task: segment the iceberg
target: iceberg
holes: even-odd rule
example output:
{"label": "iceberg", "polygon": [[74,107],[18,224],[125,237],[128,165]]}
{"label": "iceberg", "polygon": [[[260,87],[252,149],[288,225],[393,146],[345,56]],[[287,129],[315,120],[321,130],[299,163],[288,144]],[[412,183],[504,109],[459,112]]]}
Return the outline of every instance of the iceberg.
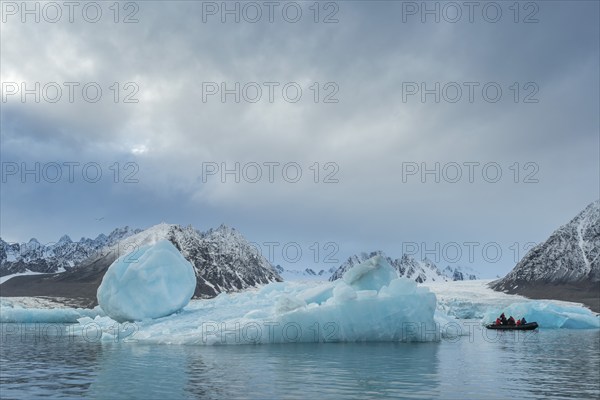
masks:
{"label": "iceberg", "polygon": [[98,302],[103,311],[110,317],[118,322],[143,320],[143,319],[164,317],[180,310],[188,304],[196,289],[196,278],[193,266],[186,260],[172,243],[166,240],[159,240],[158,242],[141,247],[135,251],[135,258],[130,254],[125,255],[116,260],[107,270],[99,287],[97,293]]}
{"label": "iceberg", "polygon": [[[551,301],[533,301],[522,297],[495,292],[483,281],[452,282],[424,286],[390,272],[391,265],[382,257],[376,256],[348,270],[347,275],[334,282],[274,282],[255,289],[234,293],[222,293],[213,299],[193,300],[175,313],[165,312],[163,316],[147,317],[131,322],[123,323],[98,307],[93,310],[60,309],[50,310],[28,309],[1,300],[0,322],[36,322],[37,317],[47,321],[78,322],[70,327],[68,332],[96,340],[150,343],[205,345],[292,343],[305,342],[353,342],[384,341],[419,342],[439,341],[450,334],[450,341],[455,339],[454,331],[465,333],[456,317],[481,319],[481,323],[493,321],[500,312],[538,322],[541,329],[564,328],[571,329],[600,328],[599,317],[588,309],[574,303]],[[157,299],[148,299],[145,292],[144,315],[150,315],[148,307],[156,307]],[[138,283],[125,285],[126,290],[141,290]],[[172,311],[179,306],[170,301]],[[158,295],[166,296],[167,292],[162,290]]]}
{"label": "iceberg", "polygon": [[393,267],[388,263],[382,255],[377,255],[360,264],[355,266],[344,273],[342,278],[345,283],[357,290],[378,290],[383,286],[388,285],[393,279],[397,278],[397,274]]}
{"label": "iceberg", "polygon": [[105,316],[104,312],[98,307],[92,309],[70,308],[55,308],[23,307],[19,305],[14,305],[9,301],[2,300],[0,303],[0,323],[61,323],[70,324],[77,323],[80,318],[88,317]]}
{"label": "iceberg", "polygon": [[[213,299],[192,301],[179,313],[156,319],[145,319],[135,323],[135,330],[129,324],[127,340],[154,343],[199,344],[240,344],[357,341],[429,341],[440,340],[439,334],[423,334],[423,329],[430,333],[436,329],[434,316],[436,309],[436,296],[426,288],[418,288],[416,283],[399,277],[383,257],[374,257],[349,272],[348,278],[317,286],[311,283],[289,282],[270,283],[257,290],[228,294],[223,293]],[[119,330],[110,314],[108,316],[84,317],[79,320],[79,325],[82,330],[94,325],[104,333],[103,340],[118,340]]]}

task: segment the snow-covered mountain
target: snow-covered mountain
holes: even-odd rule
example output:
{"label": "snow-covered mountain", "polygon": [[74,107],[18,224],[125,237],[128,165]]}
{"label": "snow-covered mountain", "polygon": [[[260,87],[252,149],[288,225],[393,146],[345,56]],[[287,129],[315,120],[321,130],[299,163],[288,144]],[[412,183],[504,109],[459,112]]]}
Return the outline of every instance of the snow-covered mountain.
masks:
{"label": "snow-covered mountain", "polygon": [[303,270],[290,269],[286,269],[279,265],[274,267],[285,281],[297,281],[295,280],[304,281],[310,280],[319,281],[327,281],[330,277],[337,269],[337,267],[333,267],[327,270],[323,269],[316,271],[311,268],[306,268]]}
{"label": "snow-covered mountain", "polygon": [[91,257],[95,257],[101,254],[106,247],[114,245],[120,241],[140,232],[140,229],[134,229],[127,226],[113,230],[108,236],[101,234],[94,239],[84,237],[75,243],[68,235],[64,235],[55,243],[41,244],[37,239],[33,238],[26,243],[7,243],[0,238],[0,277],[29,271],[43,273],[63,272],[70,269]]}
{"label": "snow-covered mountain", "polygon": [[[535,294],[536,290],[548,292],[548,287],[553,288],[556,298],[574,295],[588,290],[592,298],[600,298],[600,199],[590,204],[573,219],[553,232],[546,241],[532,248],[519,262],[512,271],[503,278],[490,284],[494,289],[511,293],[521,293],[527,295]],[[572,292],[571,294],[563,293],[565,288]]]}
{"label": "snow-covered mountain", "polygon": [[389,264],[395,268],[399,276],[411,279],[419,283],[460,280],[471,280],[479,278],[477,273],[470,268],[457,266],[453,268],[449,266],[442,270],[433,262],[426,258],[421,261],[415,259],[405,253],[400,259],[395,260],[387,256],[381,251],[375,251],[368,253],[364,252],[353,256],[347,259],[332,275],[329,280],[334,281],[341,278],[345,272],[354,266],[363,262],[377,255],[383,256]]}
{"label": "snow-covered mountain", "polygon": [[96,291],[107,268],[120,256],[126,255],[131,262],[136,262],[136,250],[141,246],[165,239],[169,240],[194,267],[197,281],[194,297],[213,297],[222,292],[236,291],[261,284],[283,280],[267,260],[237,231],[224,225],[206,232],[201,232],[190,226],[185,227],[163,223],[125,237],[100,251],[63,273],[48,275],[32,275],[13,278],[0,286],[3,296],[39,296],[62,297],[79,297],[83,299],[82,303],[89,304],[95,303]]}
{"label": "snow-covered mountain", "polygon": [[453,268],[450,266],[448,266],[440,272],[446,276],[452,281],[476,280],[480,279],[479,273],[469,267],[463,266],[457,266]]}
{"label": "snow-covered mountain", "polygon": [[501,290],[510,288],[519,282],[569,283],[584,281],[600,281],[600,199],[589,205],[573,219],[568,223],[560,227],[544,242],[534,247],[526,254],[509,274],[495,284],[497,288]]}
{"label": "snow-covered mountain", "polygon": [[[177,243],[170,239],[180,250],[186,259],[190,261],[197,271],[198,286],[196,296],[211,297],[223,292],[234,291],[272,282],[282,281],[282,279],[267,259],[260,254],[256,250],[237,230],[222,225],[218,228],[202,233],[197,231],[199,240],[193,239],[191,227],[186,232],[174,228],[174,237]],[[187,236],[187,241],[180,240]],[[181,248],[176,244],[181,242]]]}

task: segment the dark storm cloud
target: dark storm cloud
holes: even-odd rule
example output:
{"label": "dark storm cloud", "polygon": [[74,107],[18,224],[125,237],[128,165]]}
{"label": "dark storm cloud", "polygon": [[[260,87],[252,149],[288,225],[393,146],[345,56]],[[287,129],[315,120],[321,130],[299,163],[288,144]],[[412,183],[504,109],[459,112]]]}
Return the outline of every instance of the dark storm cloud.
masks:
{"label": "dark storm cloud", "polygon": [[[67,185],[40,185],[10,181],[2,189],[2,236],[22,241],[33,234],[55,239],[63,233],[92,235],[126,223],[144,227],[163,221],[208,226],[222,221],[237,227],[254,240],[337,241],[347,253],[380,247],[399,257],[401,242],[496,241],[505,243],[539,241],[598,196],[598,4],[594,2],[538,2],[537,24],[514,23],[507,4],[501,3],[505,14],[499,23],[488,23],[478,13],[474,23],[420,22],[418,15],[402,20],[403,2],[339,2],[338,24],[313,23],[307,3],[302,3],[305,18],[293,25],[276,16],[276,23],[221,23],[217,15],[202,22],[202,2],[140,3],[139,24],[114,24],[107,18],[96,24],[84,23],[34,24],[10,20],[2,26],[2,82],[97,82],[104,90],[101,102],[22,103],[16,98],[2,104],[2,160],[11,162],[96,161],[104,167],[132,162],[139,168],[136,185],[78,182]],[[292,185],[279,177],[275,183],[222,183],[217,176],[202,182],[202,162],[247,162],[299,162],[306,179]],[[402,168],[404,163],[498,162],[504,175],[499,184],[486,183],[479,174],[475,183],[421,182],[419,175],[402,180]],[[297,82],[305,89],[299,103],[283,102],[280,92],[273,104],[265,100],[221,103],[218,95],[202,102],[202,83]],[[421,101],[418,94],[403,101],[403,83],[434,84],[478,82],[474,101],[446,102]],[[316,162],[337,164],[336,184],[313,184],[310,166]],[[310,84],[336,83],[338,104],[313,103]],[[139,87],[134,104],[111,101],[111,84],[132,82]],[[522,179],[528,161],[539,167],[537,184],[514,183],[509,167],[518,161]],[[482,99],[481,87],[491,81],[503,88],[502,100],[495,104]],[[523,104],[527,82],[536,84],[538,103]],[[85,221],[90,212],[108,216],[102,229]],[[517,104],[512,99],[514,81],[520,90]],[[504,271],[512,266],[508,261],[491,269]]]}

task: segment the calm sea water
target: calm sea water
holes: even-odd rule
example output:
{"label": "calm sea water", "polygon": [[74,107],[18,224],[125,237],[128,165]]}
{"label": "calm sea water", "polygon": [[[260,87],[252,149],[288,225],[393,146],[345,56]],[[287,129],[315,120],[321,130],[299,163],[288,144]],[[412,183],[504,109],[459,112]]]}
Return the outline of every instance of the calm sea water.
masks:
{"label": "calm sea water", "polygon": [[7,335],[18,328],[4,323],[0,351],[0,399],[70,398],[127,399],[172,399],[187,398],[210,399],[288,399],[311,398],[325,399],[410,398],[483,399],[528,398],[569,398],[600,399],[600,330],[544,330],[525,336],[511,333],[491,334],[486,339],[478,327],[472,335],[433,343],[351,343],[213,346],[148,345],[137,343],[122,343],[85,341],[79,338]]}

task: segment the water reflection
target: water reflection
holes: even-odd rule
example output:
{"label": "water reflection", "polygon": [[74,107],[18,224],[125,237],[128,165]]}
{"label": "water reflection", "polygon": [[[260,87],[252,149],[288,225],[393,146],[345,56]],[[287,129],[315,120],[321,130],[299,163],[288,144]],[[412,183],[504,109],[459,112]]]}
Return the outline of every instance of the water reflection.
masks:
{"label": "water reflection", "polygon": [[114,399],[127,398],[159,399],[200,398],[204,399],[279,398],[359,399],[370,398],[443,398],[482,399],[561,397],[600,398],[600,331],[549,330],[530,335],[526,337],[510,334],[484,336],[484,331],[477,332],[474,336],[436,343],[351,343],[213,346],[146,345],[133,343],[93,342],[81,340],[33,340],[16,335],[3,335],[0,344],[0,398],[45,398],[49,397]]}
{"label": "water reflection", "polygon": [[285,398],[302,393],[302,397],[337,398],[360,398],[366,394],[382,397],[400,393],[407,395],[422,392],[425,386],[431,396],[439,385],[438,368],[438,344],[375,343],[337,344],[293,344],[262,346],[235,346],[186,349],[189,363],[189,393],[206,398],[247,398],[248,393],[261,393],[260,397],[270,397]]}
{"label": "water reflection", "polygon": [[105,343],[98,348],[98,360],[95,379],[86,395],[98,399],[133,398],[143,398],[150,399],[157,398],[161,393],[168,394],[168,398],[184,398],[184,387],[188,381],[186,365],[181,361],[185,355],[179,347],[142,345],[127,343],[112,343]]}
{"label": "water reflection", "polygon": [[99,344],[77,340],[73,337],[56,335],[57,330],[53,332],[44,331],[45,325],[39,324],[0,324],[1,335],[0,342],[0,398],[32,398],[46,394],[70,398],[77,398],[87,392],[93,380],[97,363],[97,351]]}

